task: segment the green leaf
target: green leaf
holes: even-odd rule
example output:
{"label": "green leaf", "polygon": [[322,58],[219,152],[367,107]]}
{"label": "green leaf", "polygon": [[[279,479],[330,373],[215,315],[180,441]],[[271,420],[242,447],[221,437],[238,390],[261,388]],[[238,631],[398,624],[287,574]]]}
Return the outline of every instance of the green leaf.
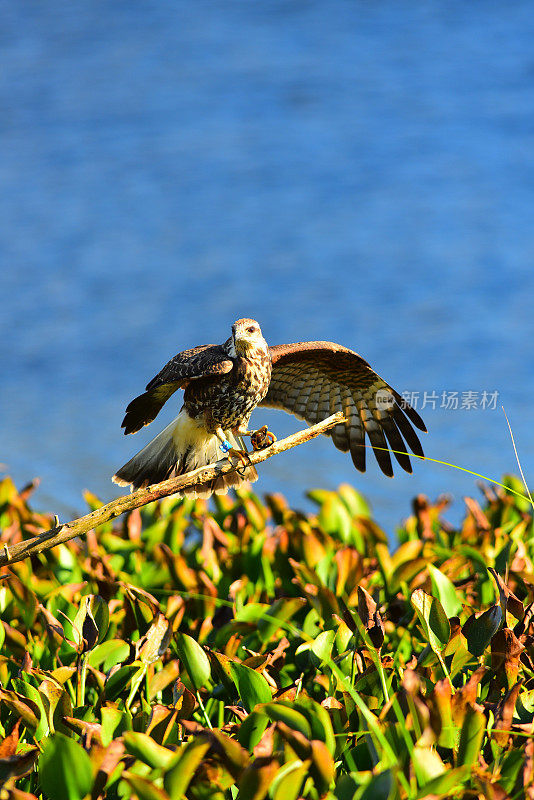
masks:
{"label": "green leaf", "polygon": [[121,663],[129,657],[130,653],[130,647],[128,643],[119,639],[113,639],[108,641],[103,642],[95,647],[90,653],[88,657],[88,663],[93,667],[97,668],[101,666],[105,672],[117,664]]}
{"label": "green leaf", "polygon": [[283,765],[278,772],[270,788],[270,796],[275,800],[296,800],[300,796],[303,783],[309,773],[309,769],[311,764],[311,760],[302,761],[298,759]]}
{"label": "green leaf", "polygon": [[315,503],[320,506],[324,504],[329,497],[333,495],[332,491],[324,489],[311,489],[306,492],[306,496]]}
{"label": "green leaf", "polygon": [[361,517],[370,518],[371,514],[371,510],[369,504],[362,494],[356,491],[353,487],[348,484],[341,484],[338,489],[338,494],[342,499],[352,517]]}
{"label": "green leaf", "polygon": [[194,738],[187,743],[176,753],[174,758],[167,770],[164,776],[164,788],[172,800],[181,800],[187,789],[195,771],[201,762],[209,748],[210,744],[204,739],[198,738]]}
{"label": "green leaf", "polygon": [[470,706],[467,710],[463,723],[460,734],[457,759],[457,765],[461,766],[465,765],[471,767],[478,759],[486,727],[486,719],[483,713]]}
{"label": "green leaf", "polygon": [[465,636],[461,636],[459,642],[455,648],[452,661],[450,668],[450,674],[453,679],[471,659],[472,657],[468,650]]}
{"label": "green leaf", "polygon": [[139,666],[139,662],[129,664],[121,667],[108,678],[105,685],[105,696],[106,700],[116,700],[121,694],[130,684],[134,675],[138,672]]}
{"label": "green leaf", "polygon": [[427,594],[422,589],[416,589],[411,596],[411,602],[416,611],[428,641],[433,651],[440,654],[445,648],[448,642],[450,635],[450,624],[443,608],[439,600]]}
{"label": "green leaf", "polygon": [[524,753],[522,747],[509,752],[503,760],[500,771],[499,783],[505,791],[511,794],[516,781],[524,763]]}
{"label": "green leaf", "polygon": [[132,702],[135,695],[143,681],[146,677],[147,669],[148,669],[146,664],[142,664],[137,670],[131,678],[130,685],[130,689],[127,701],[126,702],[126,708],[130,708]]}
{"label": "green leaf", "polygon": [[243,622],[258,623],[269,610],[269,605],[262,603],[256,603],[252,602],[244,605],[236,612],[234,619],[235,622]]}
{"label": "green leaf", "polygon": [[261,739],[269,721],[268,717],[259,711],[253,710],[245,719],[239,727],[237,738],[240,744],[246,749],[251,752]]}
{"label": "green leaf", "polygon": [[26,627],[31,628],[35,620],[38,609],[38,602],[35,593],[30,589],[28,585],[15,575],[7,573],[3,577],[6,585],[9,586],[10,591],[20,611]]}
{"label": "green leaf", "polygon": [[258,710],[267,715],[272,722],[283,722],[291,728],[302,733],[307,739],[311,738],[311,727],[304,715],[299,711],[288,701],[275,701],[261,706]]}
{"label": "green leaf", "polygon": [[502,610],[499,604],[495,604],[488,609],[476,618],[470,617],[466,624],[464,625],[463,632],[468,644],[468,649],[471,654],[477,657],[481,656],[500,626],[502,619]]}
{"label": "green leaf", "polygon": [[415,800],[422,800],[430,796],[437,797],[450,797],[451,793],[462,786],[471,773],[470,767],[465,766],[452,769],[446,771],[420,788],[415,797]]}
{"label": "green leaf", "polygon": [[[359,787],[359,783],[356,782],[353,776],[345,773],[340,776],[336,782],[335,791],[335,796],[336,800],[353,800],[357,795]],[[386,800],[389,795],[389,790],[386,796]],[[371,779],[371,784],[372,786],[373,779]],[[383,800],[383,798],[379,798],[379,800]]]}
{"label": "green leaf", "polygon": [[372,778],[361,796],[360,800],[387,800],[390,795],[393,784],[393,776],[391,770],[387,770]]}
{"label": "green leaf", "polygon": [[174,752],[158,744],[147,734],[134,731],[128,731],[123,734],[124,744],[128,753],[134,756],[152,768],[163,768],[167,767],[174,757]]}
{"label": "green leaf", "polygon": [[122,773],[122,779],[127,782],[129,786],[131,786],[139,800],[169,800],[169,795],[163,790],[155,785],[153,780],[137,775],[130,772]]}
{"label": "green leaf", "polygon": [[188,674],[194,688],[197,690],[205,686],[209,682],[211,671],[209,658],[199,643],[187,634],[181,633],[177,633],[176,638],[177,649],[180,659]]}
{"label": "green leaf", "polygon": [[62,734],[58,733],[46,741],[43,752],[39,760],[39,768],[41,785],[49,800],[81,800],[91,791],[93,784],[93,772],[90,758],[82,747],[75,741]]}
{"label": "green leaf", "polygon": [[38,740],[49,733],[49,727],[47,715],[43,701],[43,697],[37,689],[31,684],[26,682],[22,679],[13,679],[13,685],[22,695],[35,703],[39,710],[39,722],[34,734],[35,739]]}
{"label": "green leaf", "polygon": [[310,648],[312,653],[316,656],[320,663],[326,661],[330,658],[334,641],[335,640],[336,632],[332,630],[324,631],[317,636]]}
{"label": "green leaf", "polygon": [[436,713],[439,718],[439,725],[435,725],[439,730],[437,745],[450,749],[456,748],[459,732],[453,720],[452,713],[452,692],[450,683],[446,680],[442,680],[437,683],[434,688],[433,699],[433,705]]}
{"label": "green leaf", "polygon": [[336,742],[331,719],[327,709],[311,698],[301,695],[295,703],[294,707],[306,716],[311,728],[311,739],[316,739],[324,742],[327,746],[331,754],[334,755],[336,750]]}
{"label": "green leaf", "polygon": [[121,735],[124,731],[131,730],[132,726],[132,718],[130,712],[126,711],[122,711],[115,707],[106,705],[101,708],[102,732],[102,742],[105,747],[115,738]]}
{"label": "green leaf", "polygon": [[411,755],[414,770],[419,786],[424,785],[444,772],[446,768],[441,758],[435,749],[417,744],[414,748]]}
{"label": "green leaf", "polygon": [[530,502],[528,497],[525,497],[525,488],[521,480],[516,476],[511,474],[503,476],[502,484],[515,492],[514,501],[518,509],[524,512],[531,512],[532,510]]}
{"label": "green leaf", "polygon": [[263,642],[268,642],[276,631],[280,628],[281,623],[285,622],[307,604],[307,599],[296,597],[294,598],[279,598],[270,606],[266,613],[258,622],[258,630],[260,637]]}
{"label": "green leaf", "polygon": [[337,495],[332,492],[326,499],[319,510],[318,520],[320,527],[326,532],[332,535],[336,535],[344,542],[349,542],[351,537],[352,525],[351,517],[345,505]]}
{"label": "green leaf", "polygon": [[455,587],[451,580],[432,564],[426,565],[431,578],[433,593],[439,600],[448,618],[451,618],[460,612],[462,607],[457,595]]}
{"label": "green leaf", "polygon": [[21,718],[30,731],[35,732],[41,721],[42,710],[42,706],[22,694],[12,691],[5,690],[0,686],[0,700]]}
{"label": "green leaf", "polygon": [[230,670],[239,695],[246,710],[250,713],[259,703],[268,703],[272,698],[271,690],[264,677],[259,673],[245,665],[232,662],[230,665]]}
{"label": "green leaf", "polygon": [[[391,595],[396,594],[403,583],[410,584],[412,580],[424,570],[427,565],[427,561],[422,558],[411,560],[406,560],[393,569],[390,577],[388,581],[388,588]],[[414,542],[409,542],[406,544],[411,544]]]}

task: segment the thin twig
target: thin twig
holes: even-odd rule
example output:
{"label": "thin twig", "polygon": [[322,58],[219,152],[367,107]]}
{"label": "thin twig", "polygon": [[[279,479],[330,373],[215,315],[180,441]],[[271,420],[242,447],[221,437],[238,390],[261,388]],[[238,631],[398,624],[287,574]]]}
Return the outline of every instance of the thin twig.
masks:
{"label": "thin twig", "polygon": [[[187,487],[213,480],[220,475],[233,471],[236,467],[225,459],[215,464],[202,467],[188,473],[136,491],[121,497],[84,516],[62,525],[58,525],[38,536],[13,545],[0,552],[0,567],[19,561],[42,552],[86,533],[95,528],[124,513],[178,492]],[[283,452],[308,441],[327,431],[335,425],[344,421],[345,417],[341,411],[318,423],[274,443],[267,448],[249,453],[250,465],[255,465]]]}
{"label": "thin twig", "polygon": [[534,502],[531,495],[529,488],[524,475],[521,463],[519,457],[516,445],[515,440],[509,420],[503,405],[501,406],[506,419],[513,446],[514,451],[519,470],[527,493],[531,503],[534,507]]}

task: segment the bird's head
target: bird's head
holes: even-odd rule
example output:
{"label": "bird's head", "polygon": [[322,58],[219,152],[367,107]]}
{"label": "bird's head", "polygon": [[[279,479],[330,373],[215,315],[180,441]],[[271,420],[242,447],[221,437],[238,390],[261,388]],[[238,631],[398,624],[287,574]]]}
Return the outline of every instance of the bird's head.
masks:
{"label": "bird's head", "polygon": [[236,321],[232,327],[232,339],[236,354],[241,355],[245,355],[251,350],[256,349],[267,350],[267,345],[264,339],[259,325],[255,320],[244,318]]}

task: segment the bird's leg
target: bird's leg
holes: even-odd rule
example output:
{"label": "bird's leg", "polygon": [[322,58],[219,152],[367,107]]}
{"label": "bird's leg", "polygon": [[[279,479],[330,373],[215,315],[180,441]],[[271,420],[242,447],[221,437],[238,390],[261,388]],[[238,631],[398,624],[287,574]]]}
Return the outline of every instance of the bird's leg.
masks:
{"label": "bird's leg", "polygon": [[258,430],[246,431],[240,431],[240,435],[246,435],[250,436],[253,450],[259,450],[268,447],[276,441],[276,436],[267,429],[269,428],[265,425]]}
{"label": "bird's leg", "polygon": [[250,462],[249,456],[246,450],[239,450],[233,447],[229,441],[226,438],[222,428],[218,427],[215,433],[220,443],[221,450],[229,459],[236,458],[245,466],[249,466]]}

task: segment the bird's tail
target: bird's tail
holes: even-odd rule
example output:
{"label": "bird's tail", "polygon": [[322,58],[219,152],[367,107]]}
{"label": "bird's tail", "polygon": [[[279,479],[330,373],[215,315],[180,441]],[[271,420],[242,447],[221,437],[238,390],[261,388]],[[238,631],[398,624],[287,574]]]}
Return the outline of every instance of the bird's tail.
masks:
{"label": "bird's tail", "polygon": [[[112,481],[120,486],[131,485],[135,489],[159,482],[168,478],[184,474],[202,466],[215,463],[223,457],[217,437],[207,431],[202,420],[191,418],[183,407],[177,418],[112,476]],[[235,471],[218,476],[215,480],[197,484],[186,488],[179,493],[194,498],[207,498],[213,494],[226,494],[229,488],[247,481],[254,482],[258,477],[255,467],[251,466],[237,472]],[[229,431],[225,431],[225,435],[231,445],[237,449],[243,449],[244,445],[241,437],[236,437]]]}

